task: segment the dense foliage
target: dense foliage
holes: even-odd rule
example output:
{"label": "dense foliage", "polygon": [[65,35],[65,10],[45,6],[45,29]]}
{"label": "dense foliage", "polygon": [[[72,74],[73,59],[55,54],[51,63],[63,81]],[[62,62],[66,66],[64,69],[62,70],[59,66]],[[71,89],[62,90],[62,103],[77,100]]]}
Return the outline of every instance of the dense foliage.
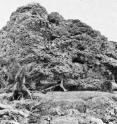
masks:
{"label": "dense foliage", "polygon": [[[27,68],[27,75],[25,75],[26,80],[25,84],[29,90],[43,90],[47,88],[56,85],[58,87],[54,87],[50,90],[58,90],[62,89],[57,85],[63,83],[63,87],[69,90],[107,90],[111,91],[112,87],[112,82],[116,82],[117,52],[116,48],[117,44],[113,42],[108,41],[106,37],[102,35],[99,31],[94,30],[89,26],[77,19],[78,20],[69,19],[71,20],[65,20],[59,13],[55,12],[48,14],[44,7],[38,4],[29,4],[29,5],[21,7],[11,14],[10,21],[8,21],[7,25],[1,29],[0,34],[0,60],[1,72],[3,75],[4,68],[10,73],[12,78],[16,75],[18,70],[10,59],[14,58],[20,66],[19,68],[23,67]],[[11,77],[5,73],[6,79],[5,78],[1,76],[1,82],[7,81],[7,84],[1,83],[1,87],[5,87],[4,85],[10,84],[10,82],[7,78]],[[14,78],[11,83],[16,82]],[[108,86],[104,84],[110,84]]]}
{"label": "dense foliage", "polygon": [[[117,93],[112,90],[117,89],[117,75],[117,43],[109,40],[98,31],[95,30],[86,24],[77,19],[73,20],[74,19],[65,20],[59,13],[55,12],[48,14],[45,8],[39,4],[35,3],[20,7],[16,11],[12,13],[10,19],[5,27],[0,30],[0,124],[72,124],[117,124]],[[63,92],[47,92],[49,91],[65,91]],[[69,92],[71,91],[80,91],[78,92]],[[108,92],[101,92],[99,91],[110,91]]]}

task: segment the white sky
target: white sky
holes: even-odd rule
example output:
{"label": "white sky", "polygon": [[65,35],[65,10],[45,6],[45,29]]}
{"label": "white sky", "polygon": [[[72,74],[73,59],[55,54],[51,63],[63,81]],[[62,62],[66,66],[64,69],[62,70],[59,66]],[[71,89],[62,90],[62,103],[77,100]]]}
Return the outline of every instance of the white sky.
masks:
{"label": "white sky", "polygon": [[56,11],[60,13],[65,19],[79,19],[84,22],[88,24],[94,28],[95,29],[101,31],[101,33],[109,38],[109,40],[112,40],[117,41],[117,0],[0,0],[0,28],[2,28],[6,23],[8,21],[11,14],[14,11],[19,7],[23,5],[27,4],[30,2],[38,2],[43,6],[46,8],[49,13],[52,12]]}

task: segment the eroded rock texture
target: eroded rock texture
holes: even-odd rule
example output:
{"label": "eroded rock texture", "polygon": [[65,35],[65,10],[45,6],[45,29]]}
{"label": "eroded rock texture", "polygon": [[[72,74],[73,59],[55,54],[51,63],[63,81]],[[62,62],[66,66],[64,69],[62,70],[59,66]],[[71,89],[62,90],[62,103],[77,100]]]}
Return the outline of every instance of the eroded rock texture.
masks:
{"label": "eroded rock texture", "polygon": [[27,100],[10,101],[10,102],[5,99],[8,97],[8,94],[4,94],[0,95],[0,123],[3,124],[116,124],[117,122],[117,94],[108,93],[104,92],[90,91],[83,91],[81,92],[57,92],[51,93],[53,92],[48,92],[46,95],[42,94],[33,94],[35,97],[38,96],[38,98],[31,100],[27,99]]}
{"label": "eroded rock texture", "polygon": [[28,69],[28,75],[26,79],[27,85],[30,90],[42,90],[52,86],[57,85],[51,89],[53,91],[62,91],[65,90],[56,84],[58,84],[62,82],[65,89],[69,91],[77,90],[98,90],[111,91],[112,87],[112,82],[115,83],[117,82],[116,71],[117,73],[117,43],[112,41],[108,41],[106,37],[102,35],[99,31],[94,30],[89,26],[79,20],[72,20],[74,19],[65,20],[59,13],[55,12],[48,14],[45,8],[36,2],[35,4],[30,4],[26,6],[22,6],[12,13],[10,19],[5,27],[2,28],[0,32],[0,61],[1,69],[4,65],[9,67],[8,63],[11,58],[15,58],[19,62],[21,66],[25,66],[30,69]]}

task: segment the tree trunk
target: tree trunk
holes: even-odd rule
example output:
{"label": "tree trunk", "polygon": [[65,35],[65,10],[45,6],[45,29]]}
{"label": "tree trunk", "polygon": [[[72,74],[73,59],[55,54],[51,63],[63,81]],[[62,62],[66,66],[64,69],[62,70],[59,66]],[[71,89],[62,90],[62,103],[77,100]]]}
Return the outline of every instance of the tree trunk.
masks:
{"label": "tree trunk", "polygon": [[21,100],[19,99],[23,98],[27,99],[28,98],[32,99],[31,94],[27,87],[25,85],[25,71],[23,68],[18,75],[17,73],[16,82],[14,86],[13,91],[12,100]]}

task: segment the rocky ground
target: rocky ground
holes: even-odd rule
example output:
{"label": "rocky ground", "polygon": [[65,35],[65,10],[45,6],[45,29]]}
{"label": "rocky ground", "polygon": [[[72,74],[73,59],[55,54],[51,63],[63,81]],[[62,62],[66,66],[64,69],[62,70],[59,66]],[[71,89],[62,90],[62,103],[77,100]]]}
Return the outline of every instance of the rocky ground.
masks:
{"label": "rocky ground", "polygon": [[10,19],[4,27],[0,31],[0,123],[3,124],[104,124],[116,124],[117,122],[116,116],[117,110],[116,104],[117,98],[116,90],[117,88],[117,43],[113,41],[110,41],[98,31],[95,30],[91,27],[81,21],[77,19],[71,19],[67,20],[58,13],[56,12],[48,13],[44,7],[37,3],[29,4],[25,6],[19,7],[16,11],[11,14]]}
{"label": "rocky ground", "polygon": [[0,123],[3,124],[116,124],[117,122],[117,94],[116,92],[112,93],[103,92],[91,91],[77,91],[75,92],[50,92],[45,95],[46,94],[38,93],[33,93],[33,98],[32,100],[28,99],[27,100],[23,99],[14,101],[8,101],[8,99],[10,95],[9,94],[5,94],[0,96]]}

